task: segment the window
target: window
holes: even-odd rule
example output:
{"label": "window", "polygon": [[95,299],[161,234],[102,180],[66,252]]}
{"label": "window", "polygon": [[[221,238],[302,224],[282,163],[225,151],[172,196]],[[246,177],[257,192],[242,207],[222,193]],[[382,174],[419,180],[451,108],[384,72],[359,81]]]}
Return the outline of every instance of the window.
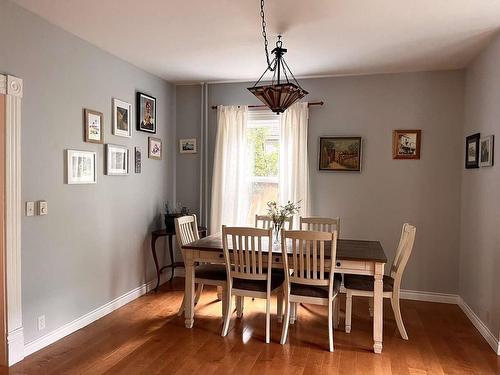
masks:
{"label": "window", "polygon": [[246,132],[247,137],[248,159],[249,165],[247,178],[249,183],[250,193],[250,206],[248,211],[247,224],[253,226],[256,214],[265,214],[267,210],[267,202],[273,200],[278,200],[279,169],[280,139],[280,116],[269,111],[261,110],[253,110],[249,112]]}

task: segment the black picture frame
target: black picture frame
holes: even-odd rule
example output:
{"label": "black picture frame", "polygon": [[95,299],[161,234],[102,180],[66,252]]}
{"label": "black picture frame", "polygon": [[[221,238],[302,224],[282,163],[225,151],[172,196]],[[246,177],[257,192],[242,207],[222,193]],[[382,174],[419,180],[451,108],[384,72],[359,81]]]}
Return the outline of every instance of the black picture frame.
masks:
{"label": "black picture frame", "polygon": [[[141,92],[136,92],[136,110],[137,130],[149,133],[156,134],[157,125],[156,108],[156,98]],[[152,114],[151,116],[150,123],[146,123],[143,121],[145,118],[146,106],[149,102],[150,105],[152,101],[153,108],[149,110]]]}
{"label": "black picture frame", "polygon": [[[320,171],[347,172],[361,172],[362,156],[362,138],[358,136],[324,136],[319,138],[319,144],[318,167]],[[349,157],[346,159],[351,159],[350,162],[339,163],[336,159],[336,152],[334,148],[332,152],[332,147],[335,148],[335,142],[350,143],[357,146],[357,149],[354,157]],[[329,158],[334,158],[331,160],[326,160]]]}
{"label": "black picture frame", "polygon": [[465,169],[472,169],[479,168],[479,155],[480,137],[480,133],[475,133],[477,134],[470,135],[466,137],[465,148]]}

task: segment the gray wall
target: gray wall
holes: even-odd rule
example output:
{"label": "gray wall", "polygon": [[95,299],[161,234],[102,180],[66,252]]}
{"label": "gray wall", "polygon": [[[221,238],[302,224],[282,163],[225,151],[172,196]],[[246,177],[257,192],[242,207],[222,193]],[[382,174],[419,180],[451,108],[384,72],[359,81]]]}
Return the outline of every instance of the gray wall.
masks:
{"label": "gray wall", "polygon": [[[314,215],[341,216],[343,221],[342,237],[380,240],[390,260],[394,257],[402,223],[411,222],[417,226],[417,241],[402,284],[405,289],[453,293],[458,292],[458,259],[460,216],[460,184],[461,176],[464,72],[460,71],[447,71],[301,80],[302,85],[311,93],[306,99],[310,101],[325,100],[324,107],[312,107],[310,111],[309,136],[312,211]],[[361,173],[347,173],[319,172],[317,166],[318,138],[323,135],[362,135],[364,153]],[[392,129],[422,128],[422,146],[421,161],[391,160]],[[209,105],[258,104],[247,90],[249,83],[213,84],[209,86]],[[183,97],[184,103],[178,102],[178,111],[190,112],[186,107],[191,102],[193,112],[200,106],[198,90],[185,86],[178,86],[177,98]],[[212,173],[213,155],[216,132],[216,111],[209,110],[209,177]],[[181,175],[177,172],[177,192],[199,179],[193,174]],[[195,195],[183,199],[196,202]],[[184,123],[178,123],[178,132]]]}
{"label": "gray wall", "polygon": [[[0,71],[24,78],[24,87],[22,133],[22,201],[44,199],[48,201],[49,216],[22,218],[22,265],[23,321],[25,332],[25,342],[29,342],[85,314],[153,278],[154,273],[149,247],[148,233],[161,225],[159,217],[164,201],[173,199],[175,170],[175,87],[166,82],[112,56],[11,3],[0,0]],[[134,131],[131,139],[111,135],[111,105],[113,96],[132,103],[135,112],[135,90],[147,92],[157,98],[158,137],[163,139],[165,153],[162,161],[147,159],[147,134]],[[105,142],[126,145],[132,151],[135,145],[143,148],[143,173],[120,177],[104,175],[104,146],[83,142],[82,111],[84,107],[104,112]],[[64,179],[64,151],[68,148],[98,151],[98,185],[66,185]],[[46,315],[46,330],[37,331],[37,316]]]}
{"label": "gray wall", "polygon": [[487,49],[471,64],[466,73],[465,90],[465,119],[463,137],[480,132],[482,136],[496,135],[496,165],[491,168],[484,168],[468,170],[463,169],[462,178],[461,246],[460,251],[460,295],[495,335],[500,333],[500,294],[498,288],[500,284],[500,203],[499,199],[500,183],[499,155],[500,129],[500,37],[497,37]]}

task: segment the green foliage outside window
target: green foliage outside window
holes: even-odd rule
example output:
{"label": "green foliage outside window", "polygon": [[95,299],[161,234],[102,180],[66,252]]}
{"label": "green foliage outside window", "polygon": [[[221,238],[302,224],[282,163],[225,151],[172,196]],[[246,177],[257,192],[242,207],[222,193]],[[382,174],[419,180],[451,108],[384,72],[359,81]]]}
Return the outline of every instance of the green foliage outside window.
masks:
{"label": "green foliage outside window", "polygon": [[270,152],[266,152],[265,146],[266,142],[275,142],[270,136],[269,128],[261,127],[257,128],[248,129],[248,139],[252,147],[255,151],[254,160],[254,176],[263,177],[274,176],[278,176],[279,152],[279,143],[276,142],[276,147]]}

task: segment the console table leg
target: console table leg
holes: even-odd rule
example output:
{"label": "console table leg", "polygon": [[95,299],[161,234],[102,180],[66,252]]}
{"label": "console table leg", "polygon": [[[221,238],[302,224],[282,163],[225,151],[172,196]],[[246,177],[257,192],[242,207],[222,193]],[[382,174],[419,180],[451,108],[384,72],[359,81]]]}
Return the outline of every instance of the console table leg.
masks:
{"label": "console table leg", "polygon": [[155,287],[154,290],[156,292],[159,286],[160,282],[160,270],[159,266],[158,261],[156,250],[156,244],[157,236],[153,235],[151,239],[151,243],[152,253],[154,261],[157,274],[157,282]]}
{"label": "console table leg", "polygon": [[173,243],[171,234],[170,236],[169,234],[168,239],[169,252],[171,263],[171,275],[169,281],[170,282],[173,280],[175,268],[175,263],[173,251]]}

